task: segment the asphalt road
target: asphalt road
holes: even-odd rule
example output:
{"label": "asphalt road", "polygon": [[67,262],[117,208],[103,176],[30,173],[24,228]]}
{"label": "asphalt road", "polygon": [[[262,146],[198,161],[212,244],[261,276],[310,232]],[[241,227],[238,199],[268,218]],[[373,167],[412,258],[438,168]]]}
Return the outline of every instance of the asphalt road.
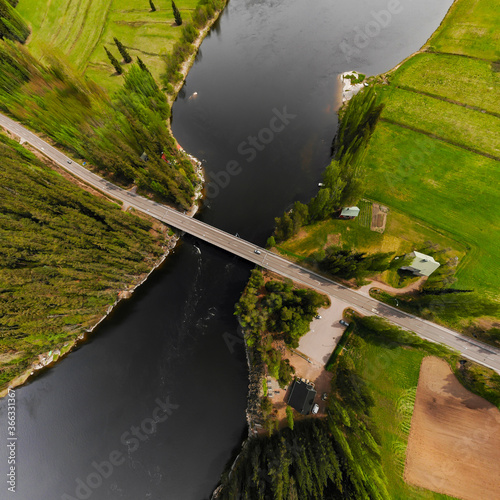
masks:
{"label": "asphalt road", "polygon": [[464,357],[475,361],[500,373],[500,351],[494,348],[464,336],[452,330],[414,316],[387,305],[327,279],[249,242],[160,204],[124,190],[89,171],[14,121],[0,113],[0,125],[33,146],[73,175],[97,189],[118,200],[167,224],[226,250],[245,259],[293,280],[304,284],[345,302],[361,313],[383,317],[397,325],[414,332],[424,339],[443,344],[460,352]]}

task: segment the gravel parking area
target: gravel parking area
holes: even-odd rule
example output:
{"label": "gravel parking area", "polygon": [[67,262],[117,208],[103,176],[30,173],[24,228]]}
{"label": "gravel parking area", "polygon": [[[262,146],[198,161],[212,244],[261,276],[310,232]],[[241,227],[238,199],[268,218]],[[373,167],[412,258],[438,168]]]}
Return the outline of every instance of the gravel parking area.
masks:
{"label": "gravel parking area", "polygon": [[320,309],[319,314],[322,319],[314,319],[311,323],[311,330],[300,339],[298,351],[305,355],[312,361],[322,366],[325,365],[341,337],[346,327],[341,325],[339,322],[342,318],[344,309],[350,306],[346,303],[330,297],[331,305],[328,309]]}

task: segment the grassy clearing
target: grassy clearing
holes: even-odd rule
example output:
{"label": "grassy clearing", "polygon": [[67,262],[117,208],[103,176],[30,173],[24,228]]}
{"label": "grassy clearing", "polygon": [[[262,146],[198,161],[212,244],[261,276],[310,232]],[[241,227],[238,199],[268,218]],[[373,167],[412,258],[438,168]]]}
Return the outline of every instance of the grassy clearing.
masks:
{"label": "grassy clearing", "polygon": [[435,95],[480,108],[493,113],[500,113],[500,72],[492,71],[491,62],[444,54],[426,53],[420,53],[410,59],[391,76],[391,84],[398,86],[406,87]]}
{"label": "grassy clearing", "polygon": [[363,201],[359,205],[361,209],[360,215],[356,220],[348,221],[329,219],[304,227],[296,237],[281,244],[279,248],[293,254],[305,258],[318,250],[334,244],[346,249],[353,248],[367,253],[386,252],[394,252],[399,255],[410,251],[427,241],[431,241],[438,244],[443,248],[451,248],[450,255],[461,259],[465,254],[466,250],[465,246],[446,235],[442,234],[399,211],[393,209],[389,212],[385,232],[381,234],[370,230],[366,225],[363,213],[371,212],[371,202]]}
{"label": "grassy clearing", "polygon": [[500,177],[498,162],[400,127],[387,123],[382,123],[377,126],[365,160],[368,172],[369,196],[416,217],[428,225],[448,234],[468,250],[466,258],[461,262],[457,274],[458,281],[455,287],[472,288],[494,294],[500,284],[500,271],[495,264],[500,258],[500,250],[494,235],[498,234],[500,227],[500,217],[498,211],[498,188]]}
{"label": "grassy clearing", "polygon": [[[109,90],[116,90],[123,82],[123,77],[114,75],[114,71],[103,49],[103,45],[107,46],[117,58],[121,59],[112,38],[117,37],[128,49],[132,57],[139,56],[147,64],[157,82],[165,64],[159,55],[169,52],[175,43],[181,36],[182,27],[175,26],[170,0],[154,0],[157,12],[150,12],[149,3],[145,0],[139,4],[132,0],[46,0],[42,1],[20,0],[18,7],[20,14],[32,25],[33,35],[29,42],[30,49],[37,55],[42,55],[47,44],[55,46],[68,57],[69,61],[93,80]],[[178,0],[176,4],[185,20],[189,18],[199,0]]]}
{"label": "grassy clearing", "polygon": [[498,29],[500,22],[500,10],[497,2],[488,0],[459,0],[454,3],[447,17],[428,44],[431,49],[436,51],[467,55],[494,61],[500,59],[500,33]]}
{"label": "grassy clearing", "polygon": [[31,24],[33,33],[29,45],[36,54],[43,55],[43,44],[49,44],[54,46],[68,57],[71,62],[79,69],[83,69],[96,45],[100,40],[103,28],[106,24],[113,0],[71,0],[67,1],[57,0],[50,2],[41,2],[29,0],[21,0],[18,5],[18,9],[22,16]]}
{"label": "grassy clearing", "polygon": [[417,93],[389,86],[382,89],[381,97],[386,105],[382,114],[382,118],[387,118],[410,127],[417,127],[422,130],[471,149],[483,152],[500,158],[500,123],[497,117]]}

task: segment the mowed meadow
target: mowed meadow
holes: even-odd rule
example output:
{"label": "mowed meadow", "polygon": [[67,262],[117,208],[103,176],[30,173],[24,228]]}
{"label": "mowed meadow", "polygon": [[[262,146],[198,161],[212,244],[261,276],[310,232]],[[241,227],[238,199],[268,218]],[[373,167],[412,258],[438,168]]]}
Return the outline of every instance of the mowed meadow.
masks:
{"label": "mowed meadow", "polygon": [[379,101],[386,105],[370,143],[365,161],[368,174],[368,196],[412,217],[466,247],[467,253],[458,266],[456,288],[473,289],[497,298],[500,284],[500,246],[497,241],[500,230],[500,208],[498,193],[500,180],[500,79],[498,32],[493,28],[500,23],[500,15],[494,4],[485,0],[461,0],[453,5],[445,21],[421,52],[408,60],[395,71],[385,76],[385,80],[377,89]]}
{"label": "mowed meadow", "polygon": [[[113,41],[114,36],[123,43],[133,58],[140,57],[148,67],[157,81],[165,66],[161,56],[171,52],[174,45],[182,36],[182,26],[176,26],[170,0],[153,0],[156,11],[152,12],[148,0],[65,0],[20,0],[17,8],[19,12],[32,28],[32,35],[28,42],[29,49],[36,55],[43,55],[48,46],[56,47],[77,68],[97,83],[109,90],[116,90],[123,82],[123,76],[116,75],[104,51],[104,45],[121,61],[121,57]],[[183,20],[189,20],[199,0],[177,0],[176,4],[181,13]]]}

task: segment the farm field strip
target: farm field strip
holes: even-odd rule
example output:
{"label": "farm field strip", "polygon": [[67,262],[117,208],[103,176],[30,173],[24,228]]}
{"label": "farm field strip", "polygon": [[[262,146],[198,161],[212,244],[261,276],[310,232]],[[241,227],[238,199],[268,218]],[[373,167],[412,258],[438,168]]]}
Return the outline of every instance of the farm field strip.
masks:
{"label": "farm field strip", "polygon": [[500,477],[498,473],[498,461],[500,457],[500,412],[495,406],[482,398],[466,390],[458,381],[445,361],[436,357],[425,357],[422,362],[408,444],[405,474],[405,480],[411,484],[468,500],[474,500],[478,498],[494,498],[500,487]]}
{"label": "farm field strip", "polygon": [[500,119],[490,115],[416,93],[392,87],[385,100],[386,104],[382,116],[412,128],[422,130],[458,145],[463,145],[471,150],[488,154],[495,157],[500,157]]}
{"label": "farm field strip", "polygon": [[431,49],[437,51],[471,56],[492,61],[499,60],[500,32],[497,28],[500,24],[500,10],[497,2],[486,0],[461,0],[453,4],[446,18],[428,44]]}
{"label": "farm field strip", "polygon": [[463,57],[425,52],[416,55],[409,60],[392,75],[390,84],[429,93],[494,113],[500,113],[500,72],[492,70],[492,63]]}

